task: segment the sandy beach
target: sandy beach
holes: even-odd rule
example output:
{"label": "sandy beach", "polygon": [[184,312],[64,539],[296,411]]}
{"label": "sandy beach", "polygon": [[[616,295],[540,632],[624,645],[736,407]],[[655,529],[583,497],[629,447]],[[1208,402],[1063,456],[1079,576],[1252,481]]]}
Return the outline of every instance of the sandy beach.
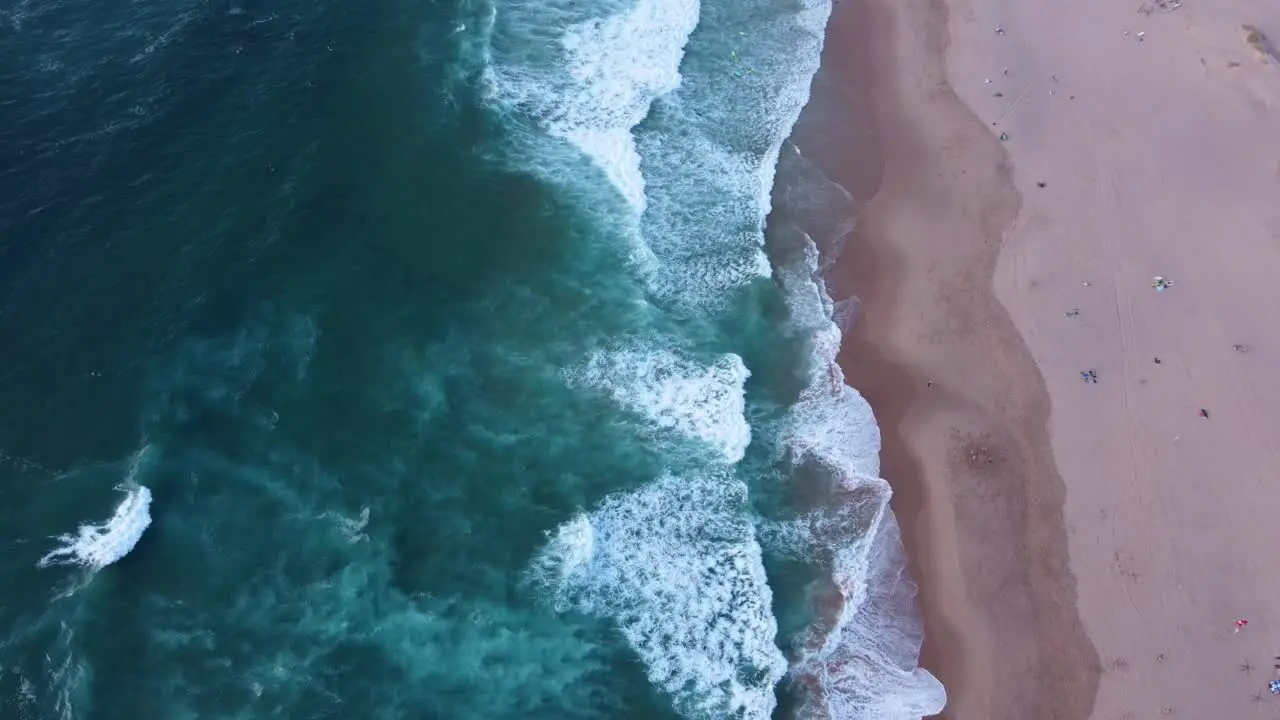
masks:
{"label": "sandy beach", "polygon": [[[1269,282],[1280,268],[1280,72],[1271,39],[1280,34],[1280,4],[1151,2],[1060,4],[998,0],[842,0],[836,7],[813,99],[794,136],[800,150],[851,191],[861,206],[857,224],[828,280],[834,298],[857,296],[861,309],[840,356],[848,377],[872,402],[883,433],[883,474],[891,483],[926,622],[923,662],[949,689],[946,717],[957,719],[1259,717],[1280,707],[1267,688],[1280,647],[1280,581],[1273,549],[1280,546],[1280,495],[1272,487],[1280,459],[1280,385],[1266,375],[1280,364],[1280,290]],[[1156,275],[1171,283],[1157,292]]]}

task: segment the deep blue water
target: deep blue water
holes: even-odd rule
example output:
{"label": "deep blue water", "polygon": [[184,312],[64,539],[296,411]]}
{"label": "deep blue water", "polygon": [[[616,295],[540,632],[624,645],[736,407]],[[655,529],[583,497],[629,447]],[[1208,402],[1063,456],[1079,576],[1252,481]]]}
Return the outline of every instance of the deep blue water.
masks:
{"label": "deep blue water", "polygon": [[[762,235],[775,156],[808,91],[828,7],[774,2],[371,0],[362,3],[176,0],[12,2],[0,4],[0,579],[0,718],[653,718],[870,717],[879,695],[940,693],[913,668],[919,637],[907,602],[899,654],[881,657],[854,616],[881,536],[887,491],[876,477],[878,437],[870,411],[833,366],[831,313],[797,225]],[[800,169],[792,178],[829,202],[810,214],[843,217],[848,199]],[[831,594],[852,599],[847,620],[830,617]],[[870,672],[850,675],[848,658],[869,654]]]}

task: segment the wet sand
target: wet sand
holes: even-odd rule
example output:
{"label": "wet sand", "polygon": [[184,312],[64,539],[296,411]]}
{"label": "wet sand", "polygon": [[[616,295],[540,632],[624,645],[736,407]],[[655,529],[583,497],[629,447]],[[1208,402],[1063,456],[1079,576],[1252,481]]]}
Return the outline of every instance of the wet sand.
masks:
{"label": "wet sand", "polygon": [[[858,225],[827,277],[833,298],[858,297],[862,306],[840,358],[850,382],[868,396],[883,432],[883,474],[891,483],[927,626],[922,660],[949,688],[948,718],[979,720],[1253,716],[1280,706],[1265,690],[1280,645],[1274,548],[1280,546],[1280,494],[1273,489],[1280,456],[1279,324],[1280,220],[1280,65],[1267,48],[1280,31],[1280,9],[1233,0],[1204,7],[1161,2],[1053,4],[1043,0],[840,0],[830,24],[823,69],[794,139],[800,150],[862,201]],[[1156,274],[1176,280],[1165,293],[1150,287]],[[1250,620],[1243,633],[1231,633],[1236,618]],[[1084,370],[1096,371],[1098,383],[1081,382]]]}
{"label": "wet sand", "polygon": [[945,8],[927,0],[843,0],[832,17],[822,73],[794,138],[801,151],[866,204],[827,281],[834,298],[856,295],[862,303],[855,327],[847,334],[840,361],[850,381],[872,402],[883,434],[882,473],[895,488],[894,504],[920,592],[926,635],[921,664],[943,680],[950,696],[946,717],[961,719],[1088,718],[1102,669],[1075,610],[1075,581],[1070,571],[1063,510],[1064,484],[1054,465],[1046,427],[1049,403],[1043,380],[1024,342],[995,296],[992,283],[1003,232],[1015,219],[1020,203],[1001,144],[951,91],[945,76]]}

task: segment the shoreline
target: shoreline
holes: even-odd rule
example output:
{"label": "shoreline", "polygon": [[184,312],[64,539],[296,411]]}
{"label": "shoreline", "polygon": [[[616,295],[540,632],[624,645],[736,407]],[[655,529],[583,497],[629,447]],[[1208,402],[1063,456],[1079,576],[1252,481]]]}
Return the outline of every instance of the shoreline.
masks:
{"label": "shoreline", "polygon": [[[1280,425],[1280,388],[1273,379],[1280,334],[1269,309],[1280,306],[1280,201],[1280,155],[1273,140],[1280,120],[1280,59],[1259,51],[1252,28],[1273,38],[1280,34],[1280,7],[1232,0],[1206,5],[1152,2],[1124,6],[1095,0],[1069,6],[1037,1],[949,0],[958,11],[951,29],[960,51],[948,55],[948,68],[961,97],[994,133],[1006,132],[1024,204],[1004,239],[993,284],[1042,372],[1052,403],[1051,442],[1059,469],[1071,488],[1065,507],[1072,568],[1079,579],[1077,610],[1104,666],[1094,717],[1242,717],[1271,714],[1277,701],[1268,691],[1277,622],[1271,601],[1280,591],[1269,549],[1280,543],[1280,496],[1273,492],[1280,451],[1269,429]],[[1167,293],[1152,288],[1156,275],[1178,283]],[[1096,371],[1097,384],[1079,382],[1084,369]],[[1237,619],[1248,619],[1247,630],[1232,632]]]}
{"label": "shoreline", "polygon": [[855,325],[846,332],[839,361],[849,380],[872,404],[882,433],[882,475],[889,481],[926,628],[920,664],[942,680],[950,697],[943,716],[954,720],[1038,717],[1085,720],[1092,710],[1102,667],[1077,614],[1063,511],[1065,487],[1055,467],[1048,435],[1049,397],[1039,370],[996,294],[993,283],[1003,234],[1013,225],[1021,204],[1003,147],[951,89],[946,76],[947,8],[932,0],[845,0],[834,7],[814,94],[792,137],[798,148],[858,200],[857,225],[826,277],[832,298],[858,297],[861,305]]}

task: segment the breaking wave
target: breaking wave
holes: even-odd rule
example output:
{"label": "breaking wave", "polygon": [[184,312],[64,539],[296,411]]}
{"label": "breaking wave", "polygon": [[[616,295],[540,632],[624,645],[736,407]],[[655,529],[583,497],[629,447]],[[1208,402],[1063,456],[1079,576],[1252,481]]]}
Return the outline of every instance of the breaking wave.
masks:
{"label": "breaking wave", "polygon": [[[768,718],[776,706],[775,685],[786,677],[801,692],[800,717],[901,720],[938,712],[946,701],[941,683],[916,665],[921,635],[885,481],[879,478],[880,435],[871,409],[835,364],[841,340],[840,315],[819,277],[820,253],[807,236],[791,255],[769,263],[764,232],[778,155],[808,97],[831,7],[829,0],[805,0],[784,8],[769,0],[597,0],[593,2],[498,0],[484,77],[491,103],[520,127],[566,142],[581,155],[577,166],[558,149],[526,161],[528,170],[567,183],[579,180],[582,159],[600,170],[629,213],[621,241],[634,244],[654,312],[703,332],[703,321],[734,323],[735,303],[772,276],[790,311],[783,335],[808,351],[799,394],[763,441],[785,451],[793,474],[820,478],[819,499],[794,521],[757,529],[747,510],[747,486],[733,475],[753,440],[744,393],[749,370],[736,352],[696,357],[671,352],[681,341],[656,333],[648,343],[597,351],[564,371],[570,386],[605,393],[618,405],[640,416],[651,429],[717,450],[702,472],[665,475],[638,489],[610,496],[553,531],[529,572],[556,607],[612,619],[643,661],[649,678],[688,716]],[[788,666],[776,644],[771,594],[761,560],[761,538],[774,550],[798,554],[825,573],[811,625],[800,637],[782,639],[791,652]]]}
{"label": "breaking wave", "polygon": [[699,0],[640,0],[627,8],[622,2],[580,3],[570,0],[535,1],[511,0],[498,7],[498,62],[487,68],[487,81],[497,102],[520,111],[551,135],[571,142],[604,172],[638,216],[646,208],[645,186],[632,129],[646,117],[655,98],[676,88],[680,82],[679,66],[687,40],[699,18]]}
{"label": "breaking wave", "polygon": [[691,716],[768,718],[776,704],[773,687],[783,676],[787,663],[773,641],[778,629],[771,612],[772,598],[748,509],[746,486],[724,473],[710,472],[698,477],[664,477],[634,492],[611,495],[594,510],[559,527],[533,565],[532,575],[553,597],[558,609],[579,611],[613,620],[645,663],[648,679],[671,695],[680,711]]}
{"label": "breaking wave", "polygon": [[[909,578],[896,520],[889,506],[891,488],[879,475],[880,434],[871,406],[846,380],[837,360],[842,338],[841,309],[829,296],[822,278],[822,256],[812,236],[789,224],[776,233],[783,238],[776,278],[788,304],[791,331],[802,337],[810,352],[803,373],[806,385],[788,411],[776,435],[799,475],[803,475],[815,500],[811,511],[774,537],[783,552],[799,552],[829,573],[827,580],[814,589],[816,619],[800,637],[792,638],[793,658],[789,676],[804,691],[801,716],[847,720],[902,720],[936,714],[946,705],[946,692],[940,682],[916,662],[924,634],[915,607],[916,587]],[[790,164],[805,166],[799,195],[810,197],[840,189],[796,153]],[[838,237],[848,230],[838,223],[824,231]]]}
{"label": "breaking wave", "polygon": [[744,383],[750,374],[738,355],[725,355],[706,365],[680,357],[670,351],[626,348],[621,350],[597,352],[581,367],[571,369],[567,374],[571,383],[602,389],[622,406],[641,415],[658,428],[669,429],[684,437],[700,440],[714,448],[727,463],[732,464],[741,460],[750,441],[750,429],[745,418]]}
{"label": "breaking wave", "polygon": [[135,479],[149,448],[144,446],[132,459],[125,482],[115,489],[125,492],[125,496],[108,520],[100,524],[85,524],[80,526],[76,534],[63,534],[56,539],[62,544],[41,558],[37,565],[42,568],[57,564],[77,564],[96,570],[116,562],[131,552],[151,523],[150,509],[152,494],[147,487],[136,484]]}
{"label": "breaking wave", "polygon": [[151,522],[149,510],[152,498],[150,490],[142,485],[127,492],[110,519],[101,524],[86,524],[80,526],[76,535],[63,534],[57,538],[62,545],[41,558],[38,564],[42,568],[55,564],[80,564],[96,570],[116,562],[132,551]]}

